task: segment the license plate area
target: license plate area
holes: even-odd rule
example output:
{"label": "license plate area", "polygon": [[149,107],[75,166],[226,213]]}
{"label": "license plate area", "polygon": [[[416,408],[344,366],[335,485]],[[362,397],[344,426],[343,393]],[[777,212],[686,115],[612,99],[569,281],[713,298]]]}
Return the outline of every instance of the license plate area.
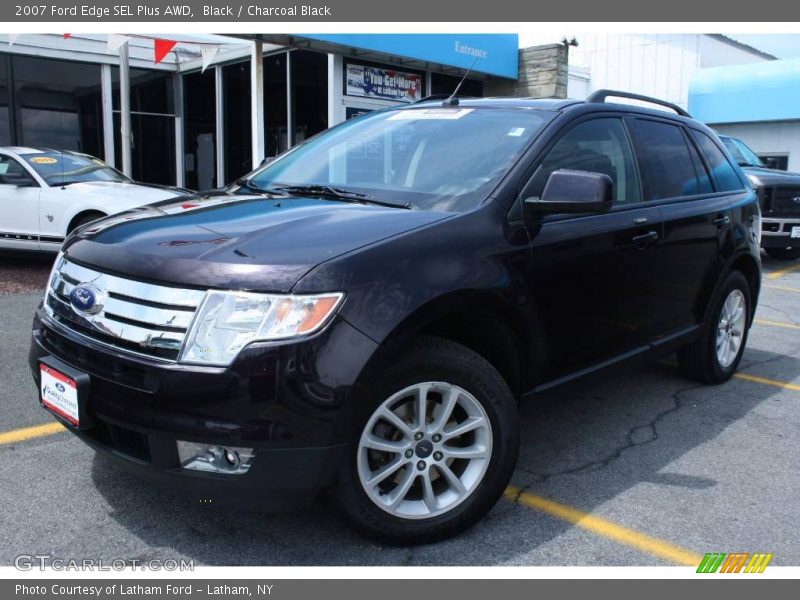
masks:
{"label": "license plate area", "polygon": [[793,238],[800,238],[800,226],[793,226],[791,229],[790,237]]}
{"label": "license plate area", "polygon": [[45,357],[39,360],[40,390],[40,403],[46,409],[74,428],[83,430],[89,428],[94,424],[94,419],[86,412],[90,382],[90,378],[88,374],[81,372],[52,357]]}

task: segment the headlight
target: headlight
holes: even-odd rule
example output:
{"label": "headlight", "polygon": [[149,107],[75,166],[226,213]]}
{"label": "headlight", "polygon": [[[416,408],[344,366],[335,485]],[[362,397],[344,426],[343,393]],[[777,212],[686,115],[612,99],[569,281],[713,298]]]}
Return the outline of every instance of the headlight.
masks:
{"label": "headlight", "polygon": [[208,291],[197,312],[184,342],[179,361],[185,363],[224,366],[229,365],[243,348],[251,342],[287,339],[311,334],[323,327],[341,302],[344,294],[336,293],[303,296],[276,295],[227,291]]}

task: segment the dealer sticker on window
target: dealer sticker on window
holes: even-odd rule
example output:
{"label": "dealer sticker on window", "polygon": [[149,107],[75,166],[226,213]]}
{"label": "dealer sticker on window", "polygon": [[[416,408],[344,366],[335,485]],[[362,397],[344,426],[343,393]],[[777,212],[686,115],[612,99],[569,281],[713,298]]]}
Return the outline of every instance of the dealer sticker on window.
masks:
{"label": "dealer sticker on window", "polygon": [[473,111],[473,109],[466,108],[460,109],[438,108],[433,108],[429,109],[413,109],[399,110],[387,120],[452,120],[459,119]]}
{"label": "dealer sticker on window", "polygon": [[37,164],[54,164],[58,162],[57,159],[50,157],[34,157],[30,159],[30,163]]}
{"label": "dealer sticker on window", "polygon": [[79,423],[78,393],[77,384],[74,380],[44,364],[40,364],[41,383],[40,387],[42,404],[48,409],[77,427]]}

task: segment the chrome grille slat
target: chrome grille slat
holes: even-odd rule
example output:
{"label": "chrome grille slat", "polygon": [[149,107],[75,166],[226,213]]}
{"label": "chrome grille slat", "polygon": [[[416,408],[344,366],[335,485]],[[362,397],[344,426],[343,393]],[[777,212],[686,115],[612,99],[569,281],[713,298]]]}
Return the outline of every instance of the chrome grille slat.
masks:
{"label": "chrome grille slat", "polygon": [[[125,351],[160,359],[177,360],[179,351],[198,306],[204,297],[203,291],[169,287],[140,282],[92,270],[68,261],[63,257],[58,261],[48,286],[45,305],[49,314],[63,327],[103,344]],[[70,303],[70,294],[76,286],[85,283],[91,283],[105,292],[102,308],[96,315],[77,312]]]}
{"label": "chrome grille slat", "polygon": [[61,271],[70,278],[81,283],[94,283],[100,287],[132,298],[137,298],[166,305],[183,306],[194,310],[204,297],[204,292],[202,291],[148,284],[107,274],[94,271],[65,260]]}

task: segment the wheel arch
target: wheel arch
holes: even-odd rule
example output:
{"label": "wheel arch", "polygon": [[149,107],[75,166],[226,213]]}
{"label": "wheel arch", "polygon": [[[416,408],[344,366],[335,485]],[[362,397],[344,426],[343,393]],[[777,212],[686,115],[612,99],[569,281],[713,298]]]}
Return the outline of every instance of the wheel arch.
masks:
{"label": "wheel arch", "polygon": [[81,220],[91,215],[97,215],[97,218],[102,218],[109,214],[96,208],[85,208],[76,213],[69,221],[64,235],[69,235]]}
{"label": "wheel arch", "polygon": [[757,261],[753,256],[748,253],[739,256],[735,258],[731,265],[730,270],[741,272],[747,280],[750,288],[751,298],[750,317],[750,323],[752,324],[756,308],[761,285],[761,270]]}
{"label": "wheel arch", "polygon": [[[386,359],[401,352],[418,336],[427,335],[445,338],[465,346],[479,354],[497,369],[517,398],[533,386],[531,380],[543,355],[543,342],[535,335],[537,319],[529,314],[509,307],[508,301],[487,292],[455,292],[432,300],[421,306],[403,320],[382,340],[379,355]],[[370,372],[375,365],[370,361],[364,372]]]}

